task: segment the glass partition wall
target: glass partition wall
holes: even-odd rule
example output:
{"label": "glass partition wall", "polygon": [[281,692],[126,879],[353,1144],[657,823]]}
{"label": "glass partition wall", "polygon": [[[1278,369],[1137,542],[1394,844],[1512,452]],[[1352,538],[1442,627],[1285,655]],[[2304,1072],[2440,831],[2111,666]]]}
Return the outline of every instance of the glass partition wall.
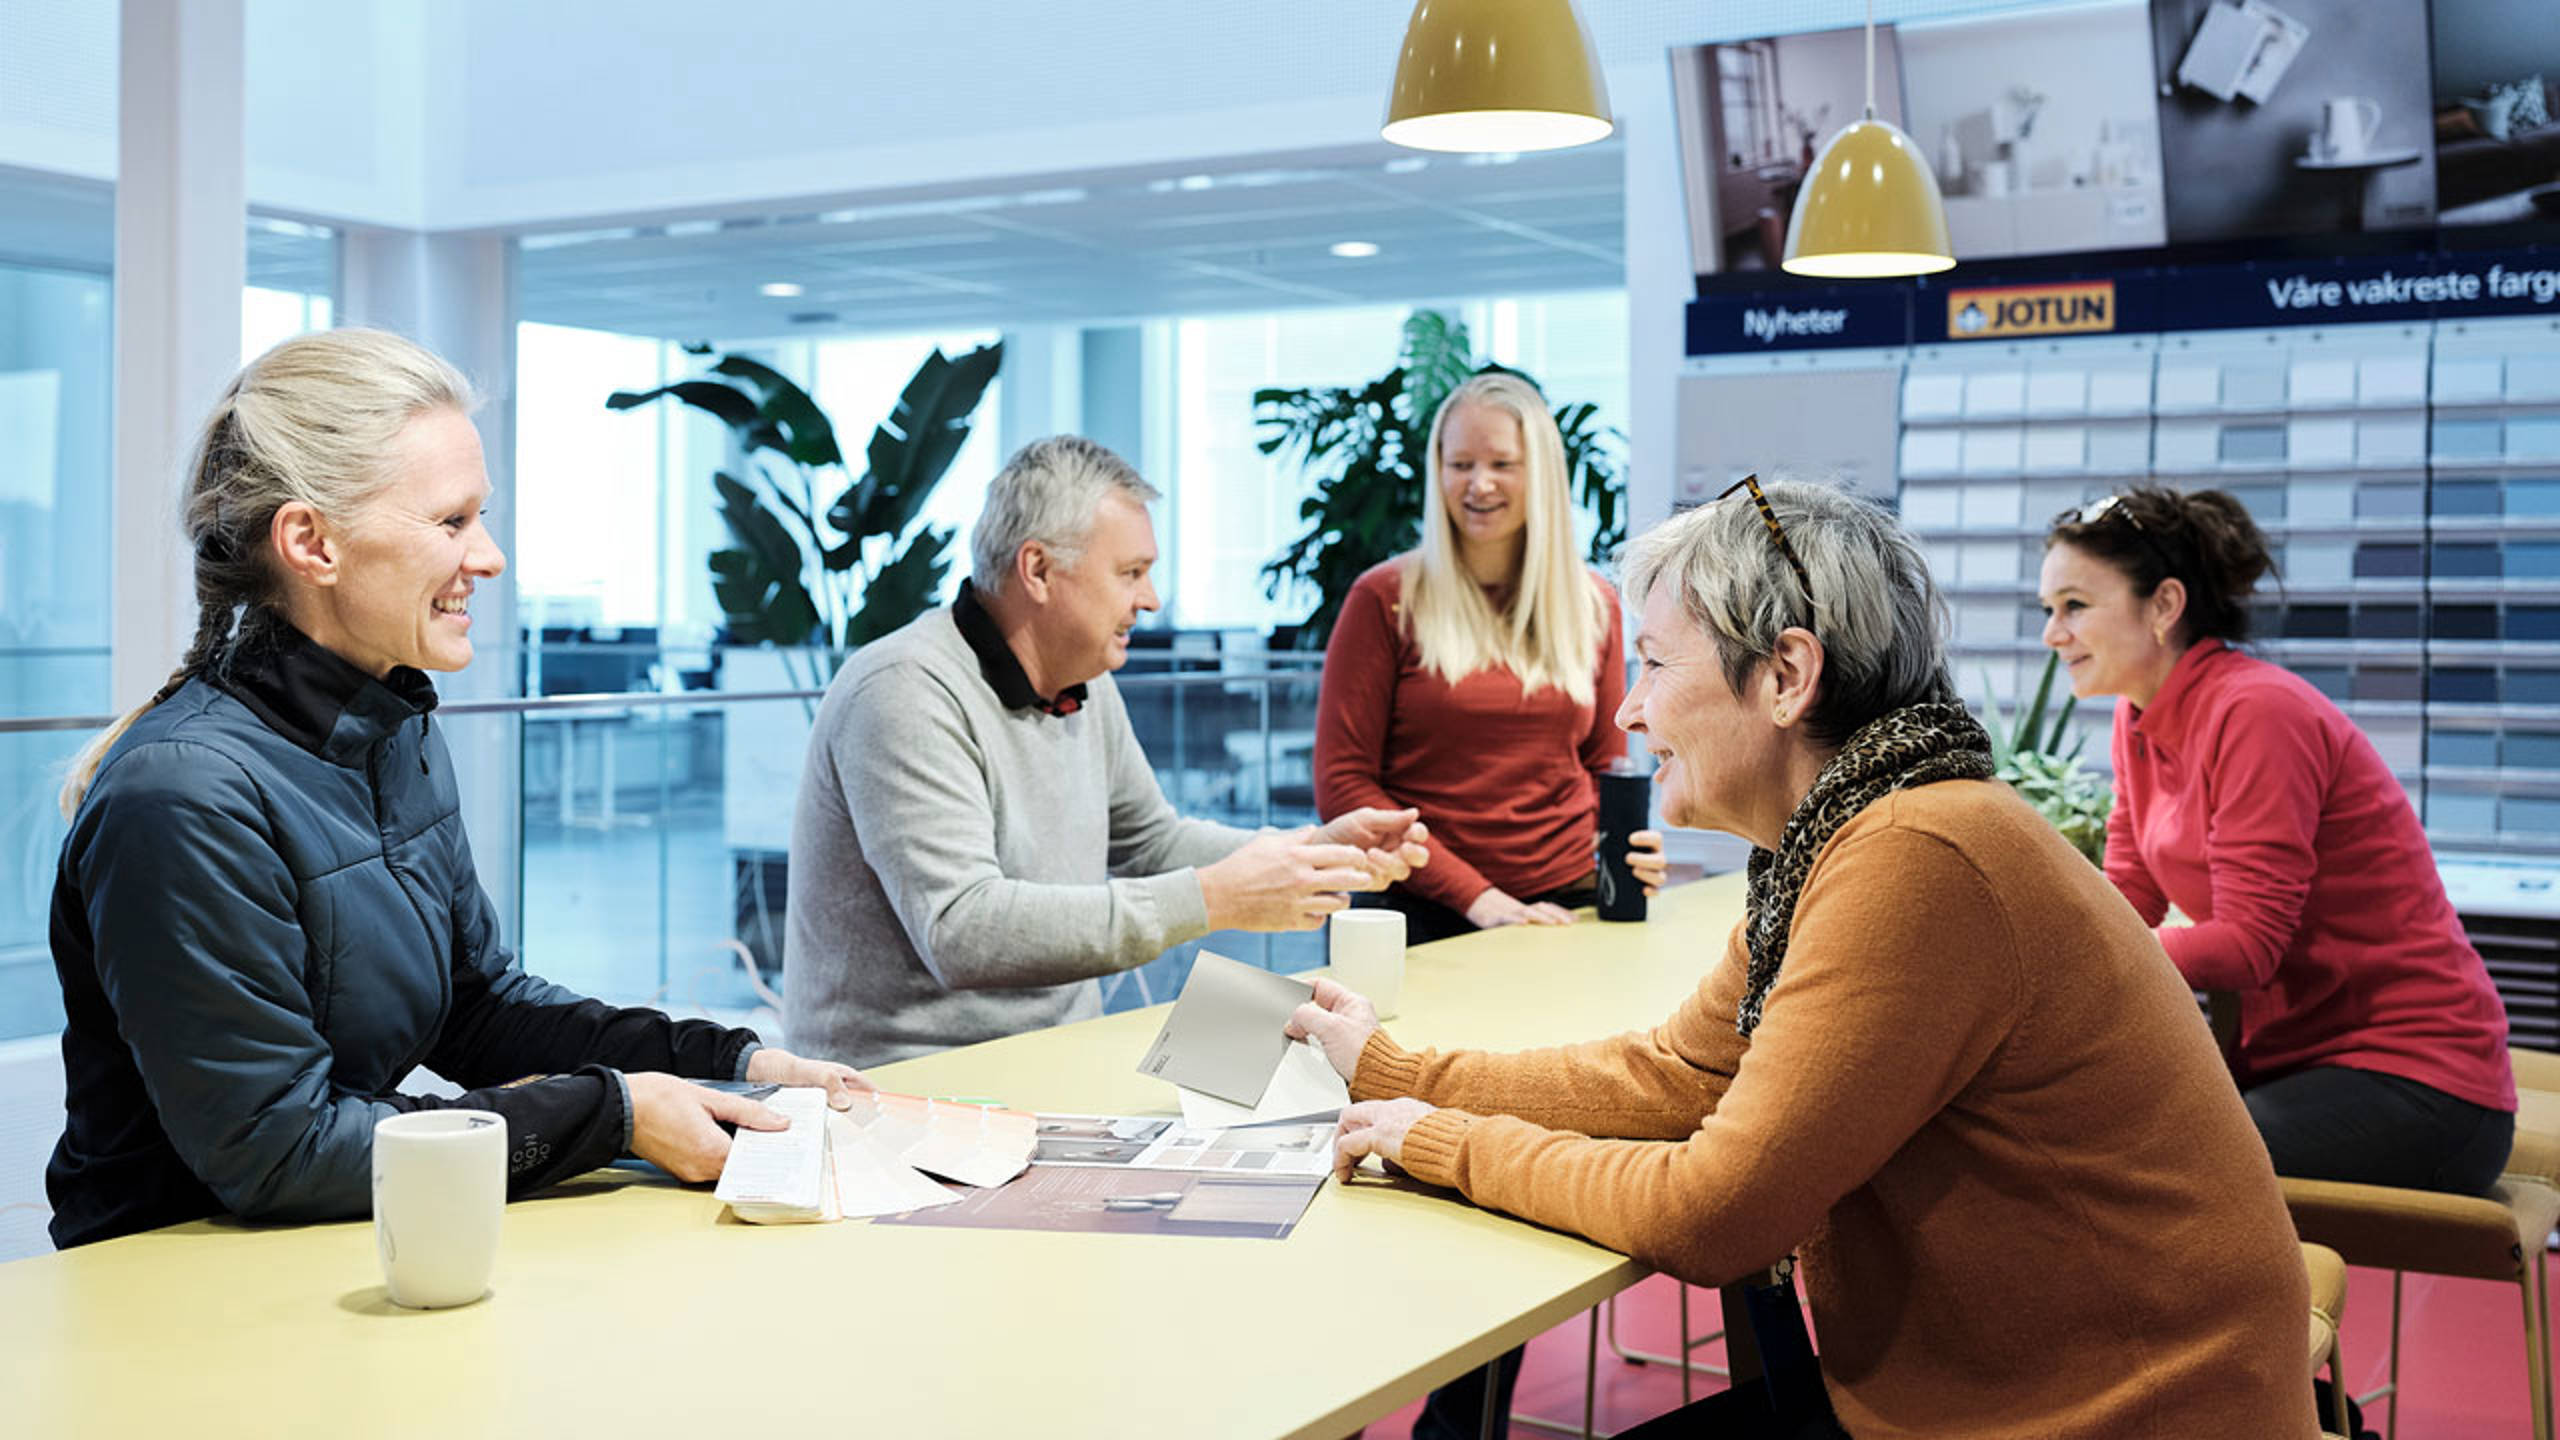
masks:
{"label": "glass partition wall", "polygon": [[[104,184],[0,174],[0,448],[0,798],[0,1041],[57,1031],[63,1021],[46,932],[54,869],[64,830],[55,799],[69,761],[111,705],[109,660],[112,574],[113,191]],[[328,228],[253,216],[248,226],[248,285],[242,299],[244,357],[289,335],[329,325],[337,283],[338,237]]]}
{"label": "glass partition wall", "polygon": [[[544,977],[613,1000],[733,1019],[778,1007],[790,828],[817,692],[789,691],[761,696],[690,692],[458,703],[439,711],[447,741],[461,757],[514,747],[522,757],[523,957]],[[1243,827],[1311,824],[1316,656],[1236,653],[1141,659],[1116,679],[1169,800],[1185,813]],[[1320,935],[1212,935],[1104,984],[1112,1009],[1169,999],[1199,947],[1280,970],[1322,964]]]}
{"label": "glass partition wall", "polygon": [[[931,347],[952,355],[999,338],[992,332],[720,342],[703,355],[665,338],[527,321],[518,327],[515,567],[521,634],[507,659],[530,702],[499,712],[459,705],[480,744],[515,747],[522,758],[522,952],[533,970],[608,998],[732,1016],[772,1004],[781,956],[791,816],[824,660],[808,653],[729,644],[708,582],[707,553],[730,543],[710,476],[744,471],[722,426],[679,404],[609,412],[605,397],[698,375],[716,354],[745,352],[794,379],[821,404],[858,473],[862,445]],[[1180,812],[1242,826],[1309,824],[1316,818],[1312,768],[1318,653],[1268,650],[1270,632],[1304,617],[1310,597],[1265,592],[1258,570],[1298,530],[1308,476],[1257,449],[1252,394],[1264,385],[1361,384],[1396,365],[1406,307],[1399,304],[1146,321],[1143,373],[1117,377],[1138,390],[1152,449],[1130,455],[1162,489],[1158,588],[1166,602],[1117,680],[1168,799]],[[1465,300],[1436,306],[1469,326],[1478,354],[1530,370],[1563,399],[1597,402],[1605,424],[1625,422],[1626,308],[1620,292]],[[1005,434],[1002,374],[922,518],[954,531],[944,597],[967,571],[966,535],[1005,452],[1035,436]],[[1113,1007],[1169,999],[1199,947],[1282,970],[1322,963],[1321,935],[1217,935],[1105,983]],[[550,704],[569,696],[628,696],[629,703]]]}

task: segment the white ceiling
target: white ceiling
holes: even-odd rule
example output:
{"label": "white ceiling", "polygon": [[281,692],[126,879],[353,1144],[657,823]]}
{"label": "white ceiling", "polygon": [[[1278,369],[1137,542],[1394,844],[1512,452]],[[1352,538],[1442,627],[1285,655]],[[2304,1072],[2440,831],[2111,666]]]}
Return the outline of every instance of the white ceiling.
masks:
{"label": "white ceiling", "polygon": [[[919,333],[1295,307],[1393,303],[1623,286],[1623,148],[1607,142],[1574,150],[1507,157],[1428,156],[1384,146],[1266,156],[1220,168],[1113,172],[1017,181],[996,192],[956,188],[794,204],[793,212],[649,221],[525,236],[518,279],[521,316],[530,320],[686,340],[857,333]],[[112,264],[113,190],[97,182],[0,170],[0,257],[105,272]],[[313,227],[259,218],[248,227],[250,284],[315,292],[334,290],[334,251]],[[1330,245],[1364,240],[1380,247],[1369,259],[1336,258]],[[804,287],[797,298],[764,297],[759,287],[779,280]]]}
{"label": "white ceiling", "polygon": [[[910,192],[760,214],[527,235],[518,284],[525,319],[687,339],[857,332],[911,332],[1615,287],[1623,285],[1623,151],[1614,142],[1567,151],[1506,157],[1426,156],[1385,146],[1261,157],[1225,169],[1128,171],[1011,182],[1002,191]],[[1380,247],[1370,259],[1336,258],[1328,246],[1362,240]],[[768,281],[802,285],[798,297],[761,296]]]}
{"label": "white ceiling", "polygon": [[[114,193],[106,182],[0,168],[0,261],[98,274],[111,274],[114,263]],[[335,293],[336,255],[326,227],[254,216],[247,224],[246,280],[252,286],[306,293]]]}

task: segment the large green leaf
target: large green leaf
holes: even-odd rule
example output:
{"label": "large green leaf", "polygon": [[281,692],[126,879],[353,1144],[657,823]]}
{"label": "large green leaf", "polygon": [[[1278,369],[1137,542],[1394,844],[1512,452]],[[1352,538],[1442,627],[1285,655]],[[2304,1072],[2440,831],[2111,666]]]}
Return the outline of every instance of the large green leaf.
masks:
{"label": "large green leaf", "polygon": [[1002,357],[1001,342],[978,349],[951,361],[930,408],[910,408],[903,401],[892,420],[907,431],[910,449],[900,491],[910,515],[941,479],[971,433],[973,413],[998,372]]}
{"label": "large green leaf", "polygon": [[[1000,343],[951,359],[935,351],[919,368],[865,460],[882,463],[882,475],[867,474],[822,514],[812,472],[845,463],[832,422],[808,392],[766,363],[742,354],[719,356],[704,376],[608,397],[608,408],[623,412],[669,397],[719,419],[749,457],[744,475],[714,474],[713,488],[733,543],[710,554],[709,572],[732,636],[742,643],[838,645],[838,627],[851,632],[856,582],[847,575],[909,531],[970,432],[970,419],[1001,364]],[[894,630],[925,608],[948,569],[949,532],[915,534],[861,593],[861,639]],[[685,353],[710,357],[711,346],[689,342]],[[789,463],[762,464],[759,452],[771,452]]]}
{"label": "large green leaf", "polygon": [[1597,407],[1588,401],[1559,406],[1554,413],[1565,454],[1570,492],[1594,518],[1595,526],[1586,558],[1596,565],[1609,563],[1626,538],[1621,505],[1624,488],[1618,468],[1615,447],[1624,443],[1624,434],[1597,422]]}
{"label": "large green leaf", "polygon": [[777,438],[774,447],[800,465],[815,467],[842,464],[842,456],[830,421],[812,398],[796,384],[772,368],[744,355],[730,354],[715,364],[712,372],[741,380],[759,396],[758,413],[775,427]]}
{"label": "large green leaf", "polygon": [[972,415],[1000,367],[1003,346],[1000,341],[951,360],[936,348],[918,368],[904,388],[889,418],[875,429],[865,448],[866,472],[829,508],[828,519],[838,530],[856,538],[901,535],[915,519],[971,432]]}
{"label": "large green leaf", "polygon": [[713,554],[714,587],[732,631],[743,643],[803,644],[820,627],[820,613],[803,577],[803,551],[787,529],[765,508],[754,490],[723,471],[713,475],[721,517],[738,544]]}
{"label": "large green leaf", "polygon": [[615,412],[626,411],[670,397],[712,416],[729,428],[743,449],[782,448],[782,437],[771,421],[762,414],[755,398],[747,392],[721,382],[696,379],[672,383],[641,392],[617,391],[608,397],[607,408]]}
{"label": "large green leaf", "polygon": [[1420,310],[1409,316],[1404,324],[1401,363],[1409,406],[1406,417],[1426,430],[1447,395],[1480,369],[1472,356],[1472,342],[1465,326],[1438,311]]}
{"label": "large green leaf", "polygon": [[864,603],[848,624],[845,643],[855,647],[895,631],[929,606],[951,562],[942,553],[956,532],[927,526],[919,529],[897,557],[881,568],[864,592]]}

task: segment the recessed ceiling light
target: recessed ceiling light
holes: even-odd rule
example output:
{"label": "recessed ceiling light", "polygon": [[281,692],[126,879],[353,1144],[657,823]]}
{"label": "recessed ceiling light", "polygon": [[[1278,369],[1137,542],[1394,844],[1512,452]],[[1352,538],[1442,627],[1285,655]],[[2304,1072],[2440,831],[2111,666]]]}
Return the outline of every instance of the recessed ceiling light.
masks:
{"label": "recessed ceiling light", "polygon": [[760,286],[759,290],[762,295],[773,298],[792,298],[800,296],[804,293],[804,287],[798,283],[788,282],[769,282]]}
{"label": "recessed ceiling light", "polygon": [[1342,258],[1354,259],[1374,257],[1381,250],[1377,243],[1365,241],[1344,241],[1332,244],[1329,248],[1332,255]]}

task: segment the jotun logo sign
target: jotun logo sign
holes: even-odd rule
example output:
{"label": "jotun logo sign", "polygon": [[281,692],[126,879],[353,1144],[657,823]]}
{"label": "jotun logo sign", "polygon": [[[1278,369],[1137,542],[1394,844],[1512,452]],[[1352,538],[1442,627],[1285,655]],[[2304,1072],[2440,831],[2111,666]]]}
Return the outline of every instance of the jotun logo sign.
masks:
{"label": "jotun logo sign", "polygon": [[1986,339],[2112,331],[2116,326],[2117,300],[2114,280],[2086,282],[1955,289],[1947,293],[1949,339]]}

